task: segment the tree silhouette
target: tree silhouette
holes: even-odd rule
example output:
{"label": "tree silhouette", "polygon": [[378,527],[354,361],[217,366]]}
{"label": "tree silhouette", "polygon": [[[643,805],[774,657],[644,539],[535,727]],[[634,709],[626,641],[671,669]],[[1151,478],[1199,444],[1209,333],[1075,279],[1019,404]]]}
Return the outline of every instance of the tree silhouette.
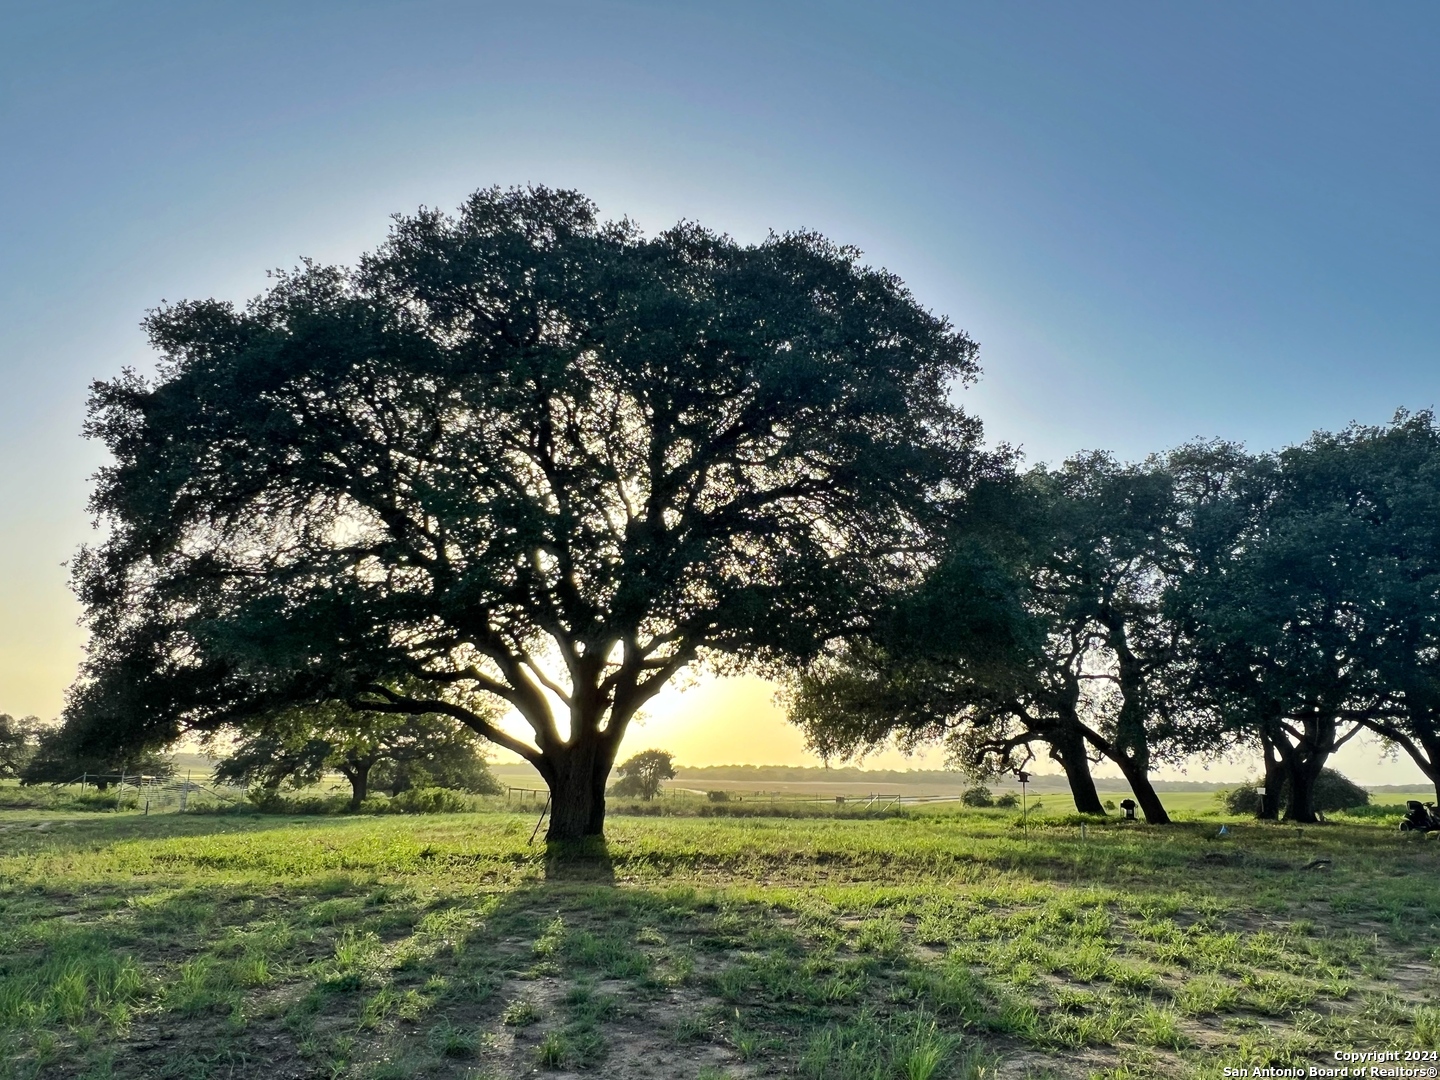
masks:
{"label": "tree silhouette", "polygon": [[648,801],[656,797],[664,780],[674,778],[673,755],[668,752],[654,749],[640,752],[619,765],[616,770],[622,779],[612,788],[614,794],[624,796],[635,796]]}
{"label": "tree silhouette", "polygon": [[[145,323],[162,362],[155,381],[131,373],[93,388],[89,429],[113,454],[91,501],[111,537],[78,557],[75,578],[92,634],[90,658],[68,706],[68,721],[90,741],[130,746],[218,728],[282,707],[339,701],[358,711],[449,715],[534,764],[552,790],[551,840],[601,833],[606,779],[631,718],[669,679],[698,659],[761,665],[812,655],[921,570],[947,504],[976,466],[979,425],[951,404],[952,391],[977,373],[974,343],[917,304],[895,276],[860,265],[858,253],[810,233],[778,235],[749,246],[687,223],[648,239],[627,221],[604,223],[580,194],[539,189],[479,192],[453,217],[429,210],[397,219],[387,242],[352,270],[305,264],[241,310],[214,299],[161,306]],[[524,739],[494,723],[474,701],[498,697],[529,726]]]}

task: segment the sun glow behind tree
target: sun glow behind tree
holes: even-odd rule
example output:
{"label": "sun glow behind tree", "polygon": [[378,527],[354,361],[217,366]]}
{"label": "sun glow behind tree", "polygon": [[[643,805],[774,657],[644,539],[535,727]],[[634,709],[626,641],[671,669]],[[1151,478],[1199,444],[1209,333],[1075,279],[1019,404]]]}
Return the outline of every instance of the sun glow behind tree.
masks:
{"label": "sun glow behind tree", "polygon": [[[153,385],[132,375],[95,387],[91,429],[115,454],[92,503],[115,527],[111,540],[77,560],[77,582],[89,613],[95,651],[70,705],[72,721],[102,740],[157,741],[246,721],[281,706],[340,700],[359,710],[447,714],[534,764],[553,791],[552,839],[597,835],[604,825],[604,785],[630,721],[675,676],[702,659],[734,671],[803,658],[883,604],[890,589],[925,567],[948,508],[981,462],[978,424],[950,403],[951,392],[976,374],[974,343],[914,302],[899,280],[812,233],[777,236],[749,247],[686,223],[648,240],[629,222],[599,223],[593,205],[573,192],[481,191],[453,218],[430,211],[397,220],[390,241],[353,271],[307,265],[241,311],[211,300],[169,306],[150,316],[151,339],[166,361]],[[476,700],[498,696],[526,720],[526,739],[502,730]]]}

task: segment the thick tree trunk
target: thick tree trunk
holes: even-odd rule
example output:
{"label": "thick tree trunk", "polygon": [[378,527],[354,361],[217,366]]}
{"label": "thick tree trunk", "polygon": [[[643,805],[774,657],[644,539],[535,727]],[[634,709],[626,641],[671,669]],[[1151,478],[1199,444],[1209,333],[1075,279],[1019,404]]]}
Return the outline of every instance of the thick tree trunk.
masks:
{"label": "thick tree trunk", "polygon": [[1115,614],[1105,620],[1110,633],[1110,643],[1118,662],[1118,679],[1122,700],[1121,708],[1116,723],[1114,743],[1110,757],[1122,771],[1148,823],[1153,824],[1170,824],[1170,819],[1148,776],[1150,761],[1146,675],[1144,666],[1130,649],[1123,621]]}
{"label": "thick tree trunk", "polygon": [[1305,755],[1297,752],[1291,754],[1286,764],[1286,778],[1288,782],[1289,792],[1283,820],[1288,822],[1307,823],[1318,823],[1319,819],[1315,807],[1315,782],[1328,757],[1328,752]]}
{"label": "thick tree trunk", "polygon": [[[1435,734],[1436,728],[1433,717],[1427,714],[1423,731],[1418,738],[1420,753],[1411,751],[1410,757],[1432,782],[1435,788],[1437,797],[1437,805],[1440,805],[1440,735]],[[1413,727],[1421,727],[1417,722]]]}
{"label": "thick tree trunk", "polygon": [[1437,805],[1440,805],[1440,738],[1432,736],[1426,737],[1421,736],[1420,743],[1423,750],[1422,754],[1411,753],[1412,760],[1431,781],[1436,791]]}
{"label": "thick tree trunk", "polygon": [[368,794],[368,784],[370,771],[373,763],[369,762],[347,764],[340,766],[340,770],[352,786],[352,795],[350,803],[350,810],[358,809]]}
{"label": "thick tree trunk", "polygon": [[606,809],[605,788],[615,753],[601,736],[594,735],[588,738],[583,736],[560,752],[547,755],[548,770],[543,770],[550,792],[550,817],[546,841],[571,842],[603,835]]}
{"label": "thick tree trunk", "polygon": [[1049,739],[1051,757],[1060,763],[1066,775],[1078,813],[1104,816],[1106,812],[1098,794],[1091,772],[1083,738],[1078,732],[1064,732],[1052,735]]}
{"label": "thick tree trunk", "polygon": [[1147,769],[1128,758],[1122,753],[1118,753],[1112,758],[1120,769],[1135,796],[1147,823],[1152,824],[1169,824],[1171,820],[1149,778]]}
{"label": "thick tree trunk", "polygon": [[624,733],[636,710],[664,684],[656,680],[638,688],[622,679],[608,694],[601,690],[603,664],[587,651],[570,693],[570,737],[561,741],[547,714],[532,721],[541,753],[529,759],[543,777],[550,792],[550,815],[546,841],[563,844],[603,837],[606,811],[606,786]]}
{"label": "thick tree trunk", "polygon": [[1171,820],[1148,776],[1148,753],[1143,749],[1137,753],[1125,753],[1118,741],[1112,742],[1093,730],[1086,727],[1084,736],[1098,751],[1118,766],[1132,790],[1147,822],[1151,824],[1169,824]]}

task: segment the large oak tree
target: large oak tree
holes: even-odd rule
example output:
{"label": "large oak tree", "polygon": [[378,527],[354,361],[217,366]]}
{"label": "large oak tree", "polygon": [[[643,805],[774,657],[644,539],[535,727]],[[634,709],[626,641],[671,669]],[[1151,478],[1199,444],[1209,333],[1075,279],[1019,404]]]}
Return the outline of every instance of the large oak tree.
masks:
{"label": "large oak tree", "polygon": [[[78,557],[76,579],[92,633],[91,656],[68,706],[72,723],[100,742],[156,742],[241,722],[279,707],[341,700],[354,709],[449,715],[535,764],[553,792],[552,840],[601,833],[606,778],[635,711],[680,670],[706,656],[753,664],[811,656],[924,566],[938,516],[972,469],[980,429],[951,399],[977,371],[973,341],[918,305],[899,280],[812,233],[778,235],[749,246],[687,223],[649,239],[628,222],[601,222],[592,203],[572,191],[482,190],[452,216],[429,210],[396,219],[388,240],[352,270],[306,264],[241,309],[215,299],[164,305],[145,324],[162,361],[154,380],[128,374],[94,387],[90,428],[115,458],[99,477],[92,508],[111,527],[108,540]],[[497,726],[476,700],[498,696],[528,725],[524,739]]]}
{"label": "large oak tree", "polygon": [[1352,468],[1337,468],[1326,433],[1318,433],[1306,443],[1272,455],[1250,456],[1220,445],[1185,448],[1170,456],[1188,505],[1177,533],[1181,570],[1175,577],[1165,603],[1182,628],[1191,659],[1189,689],[1199,713],[1208,714],[1216,746],[1258,742],[1266,770],[1260,816],[1274,819],[1279,814],[1282,789],[1290,793],[1284,812],[1286,820],[1316,822],[1314,786],[1329,758],[1360,731],[1365,721],[1386,711],[1389,698],[1373,654],[1384,642],[1384,583],[1376,557],[1380,535],[1372,523],[1366,486]]}
{"label": "large oak tree", "polygon": [[1353,426],[1339,433],[1316,432],[1303,448],[1312,479],[1310,484],[1342,509],[1346,527],[1333,535],[1356,537],[1347,544],[1363,546],[1363,571],[1346,578],[1352,634],[1350,661],[1370,676],[1366,694],[1351,696],[1349,716],[1408,755],[1440,792],[1440,429],[1432,412],[1400,413],[1388,426]]}
{"label": "large oak tree", "polygon": [[1079,812],[1104,814],[1090,768],[1090,756],[1107,758],[1119,766],[1152,824],[1170,820],[1148,776],[1155,759],[1178,760],[1197,748],[1176,716],[1185,704],[1171,699],[1167,684],[1183,660],[1175,631],[1160,609],[1167,578],[1166,540],[1174,509],[1169,476],[1158,465],[1124,466],[1102,453],[1074,457],[1058,469],[1037,468],[1021,476],[987,477],[972,489],[955,523],[949,552],[920,587],[901,594],[864,642],[848,641],[810,666],[792,682],[791,713],[816,751],[840,757],[864,753],[894,738],[906,749],[928,741],[943,741],[956,764],[986,773],[1024,766],[1041,746],[1064,770]]}

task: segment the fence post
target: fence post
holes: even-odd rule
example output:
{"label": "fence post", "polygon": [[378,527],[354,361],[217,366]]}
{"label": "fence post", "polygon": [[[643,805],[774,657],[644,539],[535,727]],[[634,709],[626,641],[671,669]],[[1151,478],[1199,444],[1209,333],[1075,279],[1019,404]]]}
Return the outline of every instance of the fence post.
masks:
{"label": "fence post", "polygon": [[119,812],[123,799],[123,788],[125,780],[125,770],[123,766],[119,781],[117,785],[117,797],[116,808]]}

